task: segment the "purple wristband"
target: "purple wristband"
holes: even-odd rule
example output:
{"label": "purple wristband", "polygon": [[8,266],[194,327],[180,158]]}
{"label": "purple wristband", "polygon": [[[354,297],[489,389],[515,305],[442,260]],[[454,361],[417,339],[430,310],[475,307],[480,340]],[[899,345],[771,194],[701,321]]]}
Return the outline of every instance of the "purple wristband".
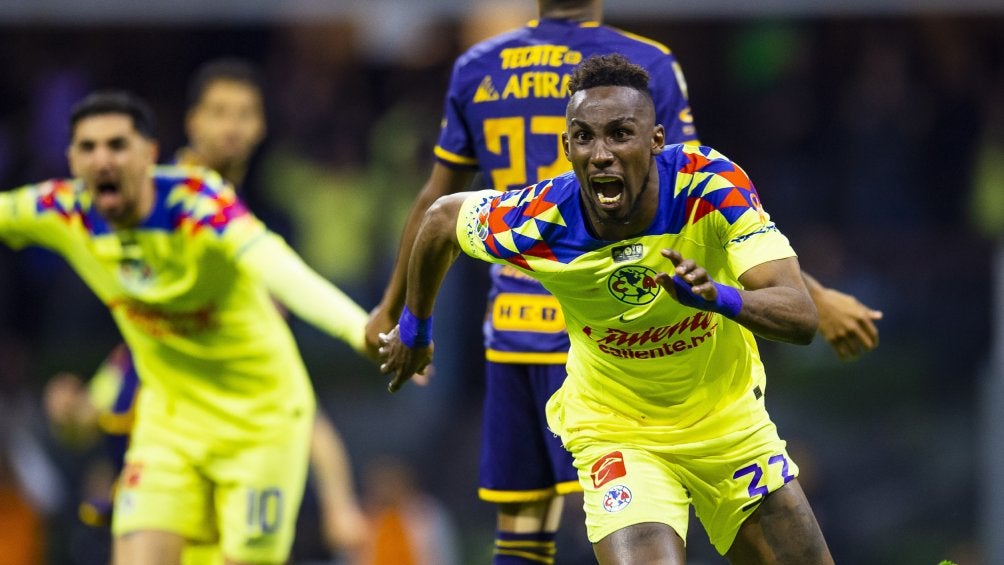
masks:
{"label": "purple wristband", "polygon": [[723,315],[731,319],[736,317],[741,310],[743,302],[738,290],[734,287],[714,282],[713,283],[717,290],[717,297],[715,301],[709,301],[692,292],[692,287],[678,275],[674,275],[673,279],[678,301],[683,304],[702,310],[715,312]]}
{"label": "purple wristband", "polygon": [[428,346],[431,342],[432,338],[432,316],[426,319],[420,319],[415,316],[406,305],[403,310],[398,323],[399,331],[399,337],[402,343],[411,349]]}
{"label": "purple wristband", "polygon": [[717,297],[714,303],[715,307],[715,311],[733,320],[738,315],[742,308],[743,302],[738,290],[734,287],[715,282],[714,285],[717,289]]}

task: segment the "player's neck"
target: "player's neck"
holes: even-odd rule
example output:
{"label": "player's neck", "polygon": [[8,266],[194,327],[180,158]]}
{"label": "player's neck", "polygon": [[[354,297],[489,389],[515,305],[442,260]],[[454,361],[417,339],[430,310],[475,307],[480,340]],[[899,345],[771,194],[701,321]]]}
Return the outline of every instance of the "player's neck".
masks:
{"label": "player's neck", "polygon": [[602,22],[603,13],[602,1],[586,2],[577,6],[551,6],[547,1],[543,1],[539,4],[540,8],[540,18],[557,19],[563,19],[577,21],[589,21]]}
{"label": "player's neck", "polygon": [[246,175],[247,167],[245,163],[231,163],[209,167],[217,171],[221,176],[233,186],[235,190],[239,189]]}
{"label": "player's neck", "polygon": [[140,220],[136,223],[141,223],[151,216],[154,210],[156,199],[156,188],[153,177],[151,175],[147,180],[147,184],[145,188],[141,193],[138,205],[138,213]]}
{"label": "player's neck", "polygon": [[134,208],[133,213],[126,217],[119,218],[118,221],[106,218],[107,223],[112,229],[117,231],[133,229],[146,221],[153,213],[156,201],[156,187],[152,176],[148,176],[145,180],[145,184],[140,190],[137,196]]}
{"label": "player's neck", "polygon": [[246,175],[247,169],[247,162],[219,163],[213,163],[201,153],[191,146],[184,146],[178,153],[178,162],[190,164],[210,168],[218,173],[238,190]]}

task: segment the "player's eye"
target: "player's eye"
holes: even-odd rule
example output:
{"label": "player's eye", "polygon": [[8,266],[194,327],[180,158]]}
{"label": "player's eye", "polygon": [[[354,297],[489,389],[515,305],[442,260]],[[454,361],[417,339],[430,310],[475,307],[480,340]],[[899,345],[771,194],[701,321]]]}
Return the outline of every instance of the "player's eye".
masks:
{"label": "player's eye", "polygon": [[613,132],[613,137],[615,140],[622,141],[632,138],[632,131],[625,129],[618,129]]}

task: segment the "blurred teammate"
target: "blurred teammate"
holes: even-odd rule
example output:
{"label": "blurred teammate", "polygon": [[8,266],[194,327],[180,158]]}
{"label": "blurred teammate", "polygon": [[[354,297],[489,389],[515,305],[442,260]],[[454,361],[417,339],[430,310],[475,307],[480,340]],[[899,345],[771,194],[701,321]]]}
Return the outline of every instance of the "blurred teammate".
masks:
{"label": "blurred teammate", "polygon": [[[239,191],[243,185],[253,153],[264,138],[266,125],[261,83],[257,68],[244,60],[223,58],[210,61],[200,67],[189,82],[185,128],[189,143],[176,154],[176,163],[210,168],[218,172]],[[71,400],[55,401],[64,407],[51,411],[58,421],[75,420],[76,426],[87,425],[89,419],[101,427],[112,459],[120,472],[132,425],[134,402],[138,388],[138,377],[128,349],[123,344],[116,348],[97,372],[86,391],[75,375],[60,375],[49,384],[49,397],[64,397]],[[318,410],[312,436],[311,459],[313,483],[319,499],[323,539],[331,550],[350,550],[362,545],[368,529],[353,486],[348,456],[340,435],[322,411]],[[80,513],[85,522],[98,526],[110,519],[110,500],[90,499],[83,503]]]}
{"label": "blurred teammate", "polygon": [[584,493],[587,533],[600,563],[684,563],[689,507],[692,503],[715,548],[733,563],[832,564],[832,560],[811,509],[796,479],[798,472],[764,407],[765,376],[754,336],[797,344],[809,343],[817,329],[818,316],[802,279],[795,252],[762,207],[752,184],[739,167],[708,146],[665,145],[664,128],[658,124],[645,70],[619,55],[588,58],[572,75],[563,148],[574,170],[516,192],[488,190],[440,197],[425,215],[409,263],[407,301],[398,325],[384,340],[382,370],[392,374],[391,391],[432,360],[432,310],[441,281],[460,250],[483,261],[509,265],[542,282],[561,302],[571,339],[567,379],[547,404],[547,421],[573,455]]}
{"label": "blurred teammate", "polygon": [[134,426],[115,501],[113,554],[115,564],[178,563],[185,543],[218,542],[228,563],[284,563],[288,556],[306,476],[315,405],[311,384],[288,326],[272,302],[273,296],[293,313],[365,353],[365,311],[313,270],[245,208],[230,185],[209,169],[156,165],[157,151],[152,116],[146,104],[126,92],[98,92],[77,104],[70,119],[71,141],[67,154],[73,179],[44,181],[0,194],[0,238],[13,247],[36,244],[60,253],[109,309],[127,343],[143,384],[138,396]]}
{"label": "blurred teammate", "polygon": [[[456,60],[446,99],[443,125],[435,152],[437,160],[409,215],[393,274],[380,304],[371,314],[366,336],[371,345],[395,324],[403,306],[408,260],[423,213],[437,197],[466,189],[479,170],[491,187],[501,190],[517,189],[571,169],[561,150],[560,137],[565,128],[566,83],[572,68],[590,55],[619,52],[646,69],[650,76],[658,124],[664,124],[666,143],[697,143],[682,70],[667,47],[652,40],[602,25],[601,0],[537,0],[540,20],[477,44]],[[563,494],[579,490],[571,458],[544,423],[543,405],[563,382],[569,343],[560,306],[540,285],[510,265],[494,266],[485,326],[486,376],[479,497],[497,505],[496,563],[552,562]],[[806,276],[822,317],[821,331],[842,356],[852,356],[877,344],[877,332],[871,320],[876,314],[848,295],[826,288]]]}
{"label": "blurred teammate", "polygon": [[[178,151],[176,158],[178,164],[205,166],[217,171],[240,191],[247,173],[252,155],[263,139],[266,131],[263,91],[257,69],[247,62],[236,59],[218,59],[206,63],[197,70],[190,81],[186,122],[187,146]],[[312,440],[311,454],[312,476],[319,503],[324,540],[332,550],[350,550],[362,544],[368,529],[353,483],[348,455],[341,437],[328,417],[318,409]]]}

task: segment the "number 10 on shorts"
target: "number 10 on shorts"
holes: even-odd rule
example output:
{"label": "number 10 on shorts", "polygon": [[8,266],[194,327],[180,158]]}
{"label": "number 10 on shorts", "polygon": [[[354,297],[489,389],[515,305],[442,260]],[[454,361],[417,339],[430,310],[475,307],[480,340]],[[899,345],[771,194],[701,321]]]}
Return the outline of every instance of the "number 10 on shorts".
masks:
{"label": "number 10 on shorts", "polygon": [[261,490],[248,489],[247,496],[247,525],[250,531],[266,534],[274,533],[282,518],[282,493],[278,488],[272,487]]}

